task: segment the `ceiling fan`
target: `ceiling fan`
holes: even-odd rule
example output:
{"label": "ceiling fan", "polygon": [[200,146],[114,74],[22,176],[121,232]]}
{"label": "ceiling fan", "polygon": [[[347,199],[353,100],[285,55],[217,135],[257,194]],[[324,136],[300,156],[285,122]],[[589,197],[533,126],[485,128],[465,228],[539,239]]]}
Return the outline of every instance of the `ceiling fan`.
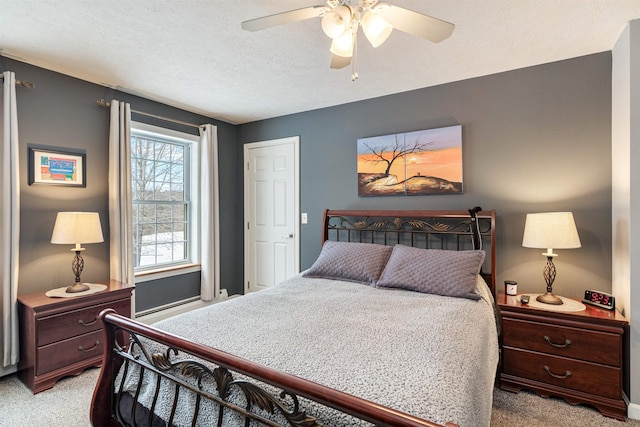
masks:
{"label": "ceiling fan", "polygon": [[374,48],[380,46],[389,36],[394,28],[400,31],[437,43],[447,39],[453,32],[454,24],[426,15],[386,3],[378,3],[378,0],[327,0],[325,5],[313,6],[275,14],[245,21],[241,23],[242,28],[249,31],[258,31],[276,26],[322,16],[322,27],[325,34],[332,39],[330,50],[331,56],[330,68],[339,69],[352,64],[352,80],[356,80],[358,76],[355,66],[354,54],[357,50],[357,29],[361,26],[367,39]]}

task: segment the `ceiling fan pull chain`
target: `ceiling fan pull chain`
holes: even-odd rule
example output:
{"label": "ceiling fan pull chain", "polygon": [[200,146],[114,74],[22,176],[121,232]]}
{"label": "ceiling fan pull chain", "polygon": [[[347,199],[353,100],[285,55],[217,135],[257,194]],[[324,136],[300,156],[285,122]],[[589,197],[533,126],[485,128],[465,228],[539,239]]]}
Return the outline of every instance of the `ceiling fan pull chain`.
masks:
{"label": "ceiling fan pull chain", "polygon": [[352,69],[352,81],[356,81],[358,79],[357,66],[357,51],[358,46],[357,41],[357,33],[355,32],[354,31],[353,36],[354,40],[353,41],[354,46],[353,50]]}

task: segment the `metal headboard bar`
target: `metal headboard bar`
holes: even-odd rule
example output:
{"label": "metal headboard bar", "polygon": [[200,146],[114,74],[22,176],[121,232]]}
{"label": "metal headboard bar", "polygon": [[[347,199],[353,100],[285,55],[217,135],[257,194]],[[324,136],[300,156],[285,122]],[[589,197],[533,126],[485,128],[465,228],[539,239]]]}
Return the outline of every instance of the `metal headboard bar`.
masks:
{"label": "metal headboard bar", "polygon": [[484,270],[489,269],[487,273],[482,273],[494,294],[496,289],[495,280],[496,244],[495,223],[496,215],[495,210],[483,211],[477,207],[469,210],[330,210],[324,211],[322,240],[353,241],[364,243],[377,243],[387,245],[403,244],[416,247],[435,249],[461,250],[481,248],[487,252],[487,259]]}
{"label": "metal headboard bar", "polygon": [[[457,243],[457,250],[461,250],[461,237],[466,236],[473,247],[473,243],[474,233],[438,233],[419,230],[356,230],[331,227],[329,231],[327,240],[367,243],[376,243],[376,232],[381,235],[382,244],[387,245],[401,244],[403,236],[409,240],[409,246],[418,246],[415,236],[420,235],[425,235],[425,241],[429,241],[436,237],[442,242],[443,247],[445,240],[448,236],[456,239]],[[340,231],[347,231],[346,239],[341,238]],[[489,234],[483,233],[484,237]]]}

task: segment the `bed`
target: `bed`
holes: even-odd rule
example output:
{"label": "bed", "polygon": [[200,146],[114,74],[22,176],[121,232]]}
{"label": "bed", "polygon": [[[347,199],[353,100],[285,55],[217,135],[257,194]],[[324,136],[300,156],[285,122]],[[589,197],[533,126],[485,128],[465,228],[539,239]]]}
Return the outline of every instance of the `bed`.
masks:
{"label": "bed", "polygon": [[321,254],[309,269],[278,285],[197,310],[147,326],[106,310],[99,315],[104,327],[105,350],[100,376],[93,395],[90,417],[94,426],[128,425],[309,426],[488,426],[498,357],[498,339],[495,305],[495,211],[471,210],[425,211],[325,210]]}

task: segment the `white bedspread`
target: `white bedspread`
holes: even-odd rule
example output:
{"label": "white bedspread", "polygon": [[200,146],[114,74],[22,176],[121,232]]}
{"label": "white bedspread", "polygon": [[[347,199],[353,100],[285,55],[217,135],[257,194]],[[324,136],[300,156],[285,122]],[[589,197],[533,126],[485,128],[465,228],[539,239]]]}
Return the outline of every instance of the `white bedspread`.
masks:
{"label": "white bedspread", "polygon": [[[489,426],[494,381],[498,359],[498,341],[491,295],[483,282],[480,291],[484,296],[479,302],[462,298],[444,297],[392,289],[378,289],[361,284],[297,276],[280,285],[158,322],[154,326],[186,338],[319,383],[442,424],[449,420],[463,426]],[[327,426],[353,422],[322,420]],[[124,389],[135,390],[132,380]]]}

